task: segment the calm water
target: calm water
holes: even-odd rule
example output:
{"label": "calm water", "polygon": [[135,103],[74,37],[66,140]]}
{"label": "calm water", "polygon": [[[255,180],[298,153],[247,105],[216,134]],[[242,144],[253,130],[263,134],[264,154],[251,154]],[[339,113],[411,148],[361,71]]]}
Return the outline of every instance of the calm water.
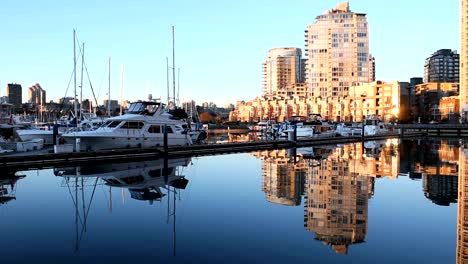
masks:
{"label": "calm water", "polygon": [[463,222],[465,193],[462,183],[458,198],[458,181],[468,175],[465,171],[468,155],[458,142],[400,142],[391,140],[333,147],[298,149],[294,158],[293,151],[282,150],[230,155],[170,160],[165,168],[163,160],[16,172],[2,174],[3,194],[0,206],[0,252],[2,263],[49,263],[53,262],[74,263],[287,263],[462,263],[468,252],[463,246],[463,232],[468,232],[468,226],[458,225],[457,210],[459,205]]}

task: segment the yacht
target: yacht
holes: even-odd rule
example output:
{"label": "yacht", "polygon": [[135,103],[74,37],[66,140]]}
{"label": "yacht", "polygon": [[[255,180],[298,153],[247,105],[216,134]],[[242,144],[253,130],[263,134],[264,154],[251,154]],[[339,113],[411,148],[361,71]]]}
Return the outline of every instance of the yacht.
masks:
{"label": "yacht", "polygon": [[167,133],[168,145],[171,146],[177,145],[181,146],[186,145],[191,145],[192,141],[185,128],[187,125],[186,120],[177,118],[177,116],[170,114],[162,103],[149,101],[150,102],[137,102],[130,104],[129,109],[124,115],[108,118],[105,124],[93,131],[83,131],[64,133],[62,137],[65,143],[74,145],[74,151],[92,151],[110,149],[135,148],[145,148],[163,146],[164,142],[164,129]]}
{"label": "yacht", "polygon": [[314,128],[306,125],[305,126],[304,122],[300,122],[292,121],[294,122],[285,121],[285,122],[281,124],[278,130],[278,133],[280,137],[288,137],[289,132],[290,133],[294,133],[295,130],[296,132],[296,136],[299,137],[312,137],[314,134]]}
{"label": "yacht", "polygon": [[389,132],[389,130],[385,123],[381,121],[378,117],[371,117],[367,119],[366,118],[364,129],[364,136],[371,136],[385,134]]}
{"label": "yacht", "polygon": [[362,123],[338,123],[336,127],[336,133],[341,136],[361,136],[363,128],[361,127],[363,126]]}

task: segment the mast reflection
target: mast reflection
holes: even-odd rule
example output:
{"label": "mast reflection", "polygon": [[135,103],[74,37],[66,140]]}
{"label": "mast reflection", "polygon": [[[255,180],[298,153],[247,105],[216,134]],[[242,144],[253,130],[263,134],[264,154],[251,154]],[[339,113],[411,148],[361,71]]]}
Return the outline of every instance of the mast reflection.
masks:
{"label": "mast reflection", "polygon": [[[175,256],[176,250],[176,197],[181,194],[177,191],[186,188],[188,181],[181,173],[181,167],[187,167],[191,162],[191,158],[182,158],[178,159],[163,159],[147,161],[122,163],[108,163],[96,164],[80,167],[54,168],[54,174],[63,178],[62,186],[67,187],[75,209],[75,251],[79,251],[80,247],[80,242],[86,232],[89,212],[95,195],[96,187],[100,185],[109,187],[109,211],[112,212],[112,189],[121,187],[123,203],[125,199],[123,190],[128,189],[131,198],[140,201],[148,201],[150,205],[157,201],[162,201],[163,197],[167,196],[167,224],[172,222],[173,240],[173,253]],[[89,192],[84,192],[86,188]]]}

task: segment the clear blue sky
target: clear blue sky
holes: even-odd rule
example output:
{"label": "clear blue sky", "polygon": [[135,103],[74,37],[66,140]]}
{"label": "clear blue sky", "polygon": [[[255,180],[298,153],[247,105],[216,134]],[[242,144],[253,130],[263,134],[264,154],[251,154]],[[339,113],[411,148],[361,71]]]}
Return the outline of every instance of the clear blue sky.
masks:
{"label": "clear blue sky", "polygon": [[[343,1],[331,0],[244,0],[230,1],[208,0],[184,0],[168,1],[160,0],[109,1],[83,0],[79,1],[45,0],[36,1],[24,0],[1,0],[0,7],[2,14],[0,61],[0,95],[5,95],[7,83],[20,83],[23,87],[23,100],[26,100],[27,88],[37,82],[47,91],[48,100],[64,96],[73,66],[73,29],[76,28],[79,41],[85,43],[85,59],[93,86],[100,102],[107,97],[107,59],[112,56],[111,98],[118,99],[120,94],[121,65],[124,65],[124,98],[129,100],[144,99],[149,91],[153,96],[166,98],[166,57],[172,58],[172,39],[171,26],[175,25],[176,45],[176,68],[180,68],[180,98],[192,98],[199,104],[205,101],[212,101],[220,105],[238,100],[250,100],[261,93],[261,64],[270,48],[288,46],[304,48],[304,31],[307,25],[315,22],[315,17]],[[370,33],[370,50],[376,59],[376,78],[385,81],[408,81],[410,77],[423,76],[424,59],[437,50],[444,48],[459,50],[459,1],[411,0],[349,0],[352,12],[367,13]],[[91,97],[91,90],[87,83],[83,89],[84,98]],[[66,96],[73,96],[72,85]]]}

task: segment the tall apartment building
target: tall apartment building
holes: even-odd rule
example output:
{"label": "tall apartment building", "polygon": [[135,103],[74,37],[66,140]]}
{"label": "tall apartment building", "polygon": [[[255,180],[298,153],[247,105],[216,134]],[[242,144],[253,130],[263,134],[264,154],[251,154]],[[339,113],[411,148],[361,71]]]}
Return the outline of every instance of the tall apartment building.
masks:
{"label": "tall apartment building", "polygon": [[317,100],[318,107],[316,111],[326,118],[335,119],[342,114],[339,108],[339,103],[342,98],[348,95],[349,87],[358,85],[360,83],[366,83],[372,80],[370,63],[368,26],[366,14],[351,12],[348,1],[340,4],[335,8],[324,13],[316,17],[315,23],[309,25],[305,31],[305,56],[307,60],[305,74],[306,72],[306,81],[313,95]]}
{"label": "tall apartment building", "polygon": [[460,9],[461,13],[460,14],[461,20],[460,27],[461,31],[460,48],[460,82],[460,115],[463,122],[467,122],[468,118],[468,56],[468,0],[461,0]]}
{"label": "tall apartment building", "polygon": [[264,96],[275,96],[279,95],[286,96],[288,95],[288,89],[291,89],[295,84],[303,82],[303,66],[302,53],[300,48],[288,47],[283,48],[273,48],[269,50],[266,58],[262,66],[263,77],[262,90]]}
{"label": "tall apartment building", "polygon": [[37,83],[32,86],[28,88],[28,102],[33,104],[36,105],[45,105],[46,103],[46,91],[42,89],[42,88],[39,83]]}
{"label": "tall apartment building", "polygon": [[459,82],[459,64],[460,56],[456,52],[449,49],[441,49],[432,54],[431,56],[426,59],[424,67],[424,82],[453,82],[451,83]]}
{"label": "tall apartment building", "polygon": [[8,98],[9,103],[13,105],[13,109],[17,110],[21,108],[22,104],[22,88],[20,84],[16,84],[10,83],[12,84],[7,84],[7,92],[6,94]]}

